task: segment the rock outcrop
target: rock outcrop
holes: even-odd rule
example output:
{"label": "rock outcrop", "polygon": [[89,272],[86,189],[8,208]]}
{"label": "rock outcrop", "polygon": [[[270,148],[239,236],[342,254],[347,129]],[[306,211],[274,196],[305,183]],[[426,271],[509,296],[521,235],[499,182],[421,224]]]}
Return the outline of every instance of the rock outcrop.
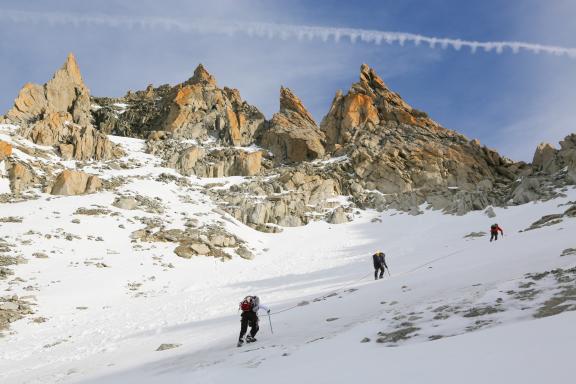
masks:
{"label": "rock outcrop", "polygon": [[209,195],[221,203],[221,207],[235,218],[258,230],[270,232],[278,231],[277,226],[293,227],[303,225],[313,220],[328,219],[339,203],[329,201],[344,193],[343,188],[345,182],[338,173],[327,169],[320,170],[303,162],[299,167],[291,168],[283,168],[276,177],[264,180],[258,178],[250,182],[236,185],[228,190],[220,189],[208,190]]}
{"label": "rock outcrop", "polygon": [[89,159],[104,160],[121,156],[122,152],[117,146],[113,145],[105,135],[95,130],[91,125],[90,100],[90,94],[82,79],[78,65],[73,55],[69,54],[65,64],[54,75],[52,79],[43,85],[28,83],[23,87],[15,101],[13,107],[7,113],[4,120],[20,126],[22,135],[37,144],[51,146],[58,146],[59,151],[65,159],[85,160]]}
{"label": "rock outcrop", "polygon": [[151,139],[147,141],[148,152],[166,160],[165,166],[174,168],[183,175],[188,176],[194,175],[200,177],[212,178],[234,176],[253,176],[257,175],[261,172],[263,159],[262,151],[228,147],[219,147],[213,148],[187,144],[179,140],[166,137],[162,139],[156,139],[156,132]]}
{"label": "rock outcrop", "polygon": [[275,114],[264,131],[260,140],[260,144],[272,152],[277,163],[284,162],[298,162],[315,160],[323,157],[325,152],[323,143],[325,138],[323,133],[319,128],[311,115],[303,105],[298,97],[287,88],[282,87],[280,91],[280,112]]}
{"label": "rock outcrop", "polygon": [[[496,152],[438,124],[425,113],[413,108],[396,93],[367,65],[361,66],[360,79],[346,93],[338,92],[319,127],[299,98],[288,88],[280,88],[280,109],[269,121],[254,107],[242,100],[237,90],[218,87],[215,79],[199,64],[190,80],[176,85],[148,86],[145,90],[128,93],[122,98],[91,98],[72,55],[46,85],[26,84],[4,120],[20,125],[20,133],[38,144],[55,146],[63,159],[111,159],[121,155],[105,134],[113,134],[146,139],[146,152],[163,159],[162,165],[177,170],[181,175],[208,178],[249,176],[240,183],[208,185],[203,189],[222,209],[251,227],[270,232],[281,231],[281,226],[299,226],[314,220],[343,223],[353,219],[356,208],[397,209],[417,215],[426,207],[456,214],[499,206],[555,197],[567,183],[576,183],[576,135],[567,136],[558,150],[546,143],[538,147],[532,164],[516,163],[501,156]],[[53,176],[62,170],[63,165],[42,161],[19,161],[11,152],[10,144],[0,142],[0,161],[5,160],[14,193],[18,193],[35,184],[54,194],[74,195],[93,192],[102,186],[99,178],[75,171],[64,171],[52,182]],[[26,149],[14,140],[16,152],[51,160],[53,151],[38,146]],[[106,163],[96,169],[127,169],[140,166],[141,158]],[[206,253],[207,249],[193,244],[181,243],[177,253],[186,256]],[[157,179],[190,186],[191,180],[164,172]],[[124,209],[144,208],[142,203],[124,197],[113,204]],[[115,188],[122,180],[106,179],[106,188]],[[214,246],[203,243],[213,252]]]}
{"label": "rock outcrop", "polygon": [[542,143],[538,145],[533,157],[532,165],[535,171],[542,171],[546,173],[553,173],[559,171],[559,165],[557,161],[557,156],[558,150],[554,148],[551,144],[546,143]]}
{"label": "rock outcrop", "polygon": [[149,86],[146,91],[130,92],[122,99],[94,98],[95,107],[93,112],[97,127],[104,131],[124,134],[128,136],[146,138],[150,132],[160,130],[168,132],[178,138],[205,140],[214,137],[229,145],[244,146],[252,144],[257,131],[264,123],[264,115],[256,108],[243,101],[237,89],[219,88],[213,76],[209,74],[203,66],[199,65],[190,79],[173,87],[166,85],[156,88]]}
{"label": "rock outcrop", "polygon": [[34,181],[34,174],[30,167],[24,163],[15,161],[7,164],[8,175],[10,182],[10,188],[12,193],[17,196],[27,189],[31,187]]}
{"label": "rock outcrop", "polygon": [[67,170],[63,170],[57,177],[50,191],[51,195],[65,195],[67,196],[94,193],[102,188],[102,183],[99,177],[94,175],[89,175],[81,171]]}
{"label": "rock outcrop", "polygon": [[576,184],[576,134],[571,134],[564,138],[560,143],[560,149],[556,149],[552,145],[545,143],[540,144],[535,151],[532,164],[530,166],[529,172],[525,172],[519,179],[510,185],[511,191],[508,200],[515,204],[524,204],[532,201],[541,200],[548,200],[557,197],[561,194],[561,188],[570,185]]}
{"label": "rock outcrop", "polygon": [[220,177],[237,176],[255,176],[261,171],[262,152],[258,151],[250,152],[230,148],[215,150],[207,152],[198,147],[193,146],[182,151],[174,167],[177,170],[182,174],[188,176],[194,175],[200,177],[216,178]]}
{"label": "rock outcrop", "polygon": [[7,158],[12,155],[12,146],[11,144],[4,141],[0,140],[0,162],[5,160]]}
{"label": "rock outcrop", "polygon": [[462,135],[442,127],[425,114],[411,107],[397,94],[390,90],[378,75],[368,65],[363,65],[360,74],[360,82],[353,84],[346,96],[340,92],[334,98],[331,108],[321,124],[321,129],[325,133],[328,151],[334,155],[347,155],[358,181],[364,189],[377,190],[385,194],[401,194],[417,192],[425,201],[429,193],[454,188],[471,192],[478,191],[479,186],[493,188],[496,183],[508,183],[515,178],[516,164],[485,147],[481,147],[477,141],[470,141]]}
{"label": "rock outcrop", "polygon": [[130,91],[123,97],[119,98],[97,97],[92,97],[92,114],[95,128],[104,133],[128,137],[146,138],[150,132],[157,130],[162,125],[161,118],[163,111],[163,100],[170,92],[172,87],[166,84],[155,88],[150,84],[145,90],[139,91]]}
{"label": "rock outcrop", "polygon": [[564,138],[560,143],[560,149],[556,149],[552,145],[545,143],[540,144],[537,148],[534,155],[532,166],[535,172],[540,172],[544,174],[551,175],[560,171],[565,172],[565,176],[568,182],[572,183],[576,183],[576,134],[571,134]]}

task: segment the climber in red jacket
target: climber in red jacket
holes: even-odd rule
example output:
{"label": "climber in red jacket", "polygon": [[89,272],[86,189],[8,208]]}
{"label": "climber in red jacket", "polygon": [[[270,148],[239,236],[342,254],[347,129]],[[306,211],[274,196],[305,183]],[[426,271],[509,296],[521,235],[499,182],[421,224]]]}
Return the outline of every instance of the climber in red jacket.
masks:
{"label": "climber in red jacket", "polygon": [[494,240],[498,240],[498,231],[500,231],[501,235],[504,236],[502,228],[499,227],[496,223],[492,225],[490,230],[491,234],[490,242],[492,242]]}

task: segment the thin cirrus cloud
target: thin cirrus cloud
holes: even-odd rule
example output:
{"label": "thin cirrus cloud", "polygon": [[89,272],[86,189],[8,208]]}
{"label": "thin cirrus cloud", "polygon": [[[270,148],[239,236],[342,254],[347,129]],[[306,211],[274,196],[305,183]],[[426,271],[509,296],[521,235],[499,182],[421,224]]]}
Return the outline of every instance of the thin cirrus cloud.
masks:
{"label": "thin cirrus cloud", "polygon": [[429,36],[404,32],[396,32],[350,28],[298,25],[252,22],[220,22],[216,20],[206,20],[186,21],[173,18],[155,17],[140,17],[101,15],[96,14],[92,15],[54,12],[36,12],[5,10],[0,10],[0,20],[16,23],[46,23],[52,25],[89,25],[96,26],[100,25],[113,28],[144,29],[174,31],[193,33],[227,35],[234,36],[242,34],[249,36],[262,37],[273,39],[287,39],[333,41],[337,42],[346,39],[353,43],[360,41],[365,43],[378,45],[383,43],[404,45],[407,41],[415,45],[426,44],[431,48],[453,49],[459,51],[465,48],[468,52],[473,53],[479,50],[498,53],[509,52],[515,53],[524,52],[535,54],[546,54],[576,58],[576,48],[531,43],[516,41],[477,41]]}

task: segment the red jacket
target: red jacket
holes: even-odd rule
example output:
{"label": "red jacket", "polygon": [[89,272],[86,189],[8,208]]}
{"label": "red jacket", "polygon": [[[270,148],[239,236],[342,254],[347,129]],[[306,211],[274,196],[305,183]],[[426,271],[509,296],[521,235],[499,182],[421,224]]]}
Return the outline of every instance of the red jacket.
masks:
{"label": "red jacket", "polygon": [[495,227],[491,227],[491,233],[498,233],[499,230],[503,235],[503,232],[502,227],[501,229],[498,225]]}

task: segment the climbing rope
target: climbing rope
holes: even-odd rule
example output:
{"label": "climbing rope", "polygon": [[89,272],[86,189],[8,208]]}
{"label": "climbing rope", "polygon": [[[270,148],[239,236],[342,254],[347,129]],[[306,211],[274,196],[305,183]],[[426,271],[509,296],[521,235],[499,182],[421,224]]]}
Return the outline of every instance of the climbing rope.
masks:
{"label": "climbing rope", "polygon": [[[410,270],[396,274],[390,276],[391,278],[403,276],[413,273],[429,265],[441,260],[455,255],[470,249],[474,245],[470,245],[447,254],[431,260],[416,267]],[[373,272],[370,272],[358,279],[347,282],[325,292],[330,292],[329,294],[325,294],[317,299],[321,300],[326,298],[330,294],[336,293],[346,287],[356,284],[365,279],[373,274]],[[301,306],[303,306],[299,304],[295,304],[295,305],[270,313],[270,315],[274,315],[289,311]],[[367,253],[358,256],[369,255],[372,253]]]}
{"label": "climbing rope", "polygon": [[427,266],[441,260],[452,256],[460,253],[472,247],[472,245],[469,246],[464,248],[460,249],[445,255],[439,257],[429,261],[414,268],[410,270],[399,273],[392,276],[390,277],[398,277],[410,274]]}
{"label": "climbing rope", "polygon": [[[369,273],[365,275],[358,279],[350,281],[347,282],[336,286],[336,288],[333,288],[324,292],[326,293],[316,299],[321,300],[327,298],[329,294],[330,295],[336,293],[344,288],[354,284],[356,284],[365,279],[369,276],[373,274],[370,271]],[[271,312],[271,315],[274,315],[288,311],[303,305],[297,304],[290,307],[279,310],[280,311]]]}

